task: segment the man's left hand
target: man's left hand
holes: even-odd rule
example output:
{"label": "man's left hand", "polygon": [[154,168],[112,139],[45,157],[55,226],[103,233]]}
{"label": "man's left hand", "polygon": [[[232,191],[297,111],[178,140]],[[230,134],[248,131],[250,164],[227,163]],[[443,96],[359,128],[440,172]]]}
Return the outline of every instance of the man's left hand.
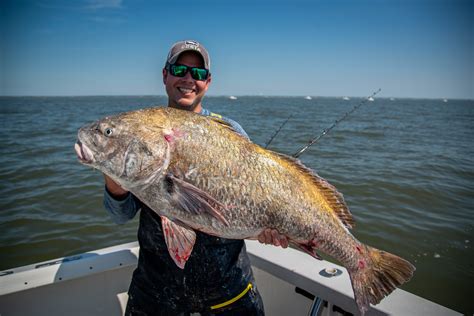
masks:
{"label": "man's left hand", "polygon": [[283,248],[287,248],[289,243],[288,242],[288,238],[284,235],[280,234],[276,229],[272,229],[268,228],[258,235],[258,241],[263,244],[270,244],[276,246],[280,246]]}

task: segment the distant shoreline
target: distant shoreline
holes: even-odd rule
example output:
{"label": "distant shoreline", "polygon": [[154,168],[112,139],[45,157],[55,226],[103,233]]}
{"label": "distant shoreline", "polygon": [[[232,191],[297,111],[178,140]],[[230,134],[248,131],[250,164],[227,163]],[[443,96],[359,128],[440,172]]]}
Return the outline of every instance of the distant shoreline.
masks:
{"label": "distant shoreline", "polygon": [[[166,95],[4,95],[0,97],[1,98],[102,98],[100,97],[109,98],[113,97],[128,98],[144,98],[155,97],[166,98]],[[377,97],[374,99],[379,99],[388,100],[392,99],[399,100],[430,100],[441,101],[445,100],[452,101],[474,101],[474,99],[453,98],[441,97],[407,97],[387,96],[382,97]],[[239,98],[245,98],[249,97],[256,98],[260,97],[263,98],[303,98],[308,95],[233,95]],[[342,96],[324,96],[310,95],[314,99],[329,99],[340,98],[341,100],[345,97],[359,99],[367,98],[367,96],[350,96],[346,95]],[[230,95],[209,95],[205,98],[229,98]]]}

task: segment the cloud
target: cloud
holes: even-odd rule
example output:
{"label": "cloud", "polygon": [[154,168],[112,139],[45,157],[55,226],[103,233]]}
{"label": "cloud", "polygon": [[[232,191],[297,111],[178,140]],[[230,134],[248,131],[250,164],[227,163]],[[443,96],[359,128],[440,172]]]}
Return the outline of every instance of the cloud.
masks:
{"label": "cloud", "polygon": [[126,19],[121,17],[114,17],[96,16],[90,16],[92,17],[87,17],[87,20],[92,21],[97,23],[112,24],[122,24],[126,22]]}
{"label": "cloud", "polygon": [[122,4],[122,0],[87,0],[87,4],[84,8],[92,10],[105,9],[111,9],[109,8],[115,9],[119,9],[123,8]]}
{"label": "cloud", "polygon": [[80,2],[82,3],[76,2],[68,2],[64,3],[63,1],[53,0],[43,0],[36,3],[37,6],[48,9],[71,10],[89,10],[112,9],[120,9],[124,8],[122,4],[123,0],[84,0]]}

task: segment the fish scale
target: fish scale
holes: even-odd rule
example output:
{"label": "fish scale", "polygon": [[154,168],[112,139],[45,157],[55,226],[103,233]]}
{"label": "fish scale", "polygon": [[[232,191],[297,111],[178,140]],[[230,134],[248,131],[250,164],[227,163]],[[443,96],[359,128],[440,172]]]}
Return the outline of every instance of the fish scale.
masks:
{"label": "fish scale", "polygon": [[196,230],[220,237],[237,239],[256,238],[266,228],[276,229],[287,237],[290,244],[318,259],[320,250],[340,261],[348,270],[354,291],[354,295],[361,314],[365,313],[371,304],[376,304],[397,287],[410,279],[415,269],[410,263],[394,255],[366,246],[356,239],[349,230],[355,223],[342,196],[334,187],[296,159],[264,149],[233,131],[229,125],[216,118],[205,117],[188,111],[159,107],[125,113],[103,119],[97,124],[79,129],[76,148],[80,161],[101,171],[130,191],[162,217],[168,250],[178,266],[183,269],[194,244]]}

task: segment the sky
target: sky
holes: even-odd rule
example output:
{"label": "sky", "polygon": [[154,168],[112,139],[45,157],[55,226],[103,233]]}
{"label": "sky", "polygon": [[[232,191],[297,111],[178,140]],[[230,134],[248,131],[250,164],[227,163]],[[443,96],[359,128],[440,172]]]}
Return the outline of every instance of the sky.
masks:
{"label": "sky", "polygon": [[381,87],[381,97],[474,99],[474,1],[448,0],[326,0],[259,0],[249,1],[217,0],[183,1],[161,0],[156,1],[140,0],[30,0],[0,0],[0,96],[161,95],[165,94],[161,71],[169,49],[175,41],[193,39],[202,43],[210,52],[212,80],[207,95],[366,96]]}

